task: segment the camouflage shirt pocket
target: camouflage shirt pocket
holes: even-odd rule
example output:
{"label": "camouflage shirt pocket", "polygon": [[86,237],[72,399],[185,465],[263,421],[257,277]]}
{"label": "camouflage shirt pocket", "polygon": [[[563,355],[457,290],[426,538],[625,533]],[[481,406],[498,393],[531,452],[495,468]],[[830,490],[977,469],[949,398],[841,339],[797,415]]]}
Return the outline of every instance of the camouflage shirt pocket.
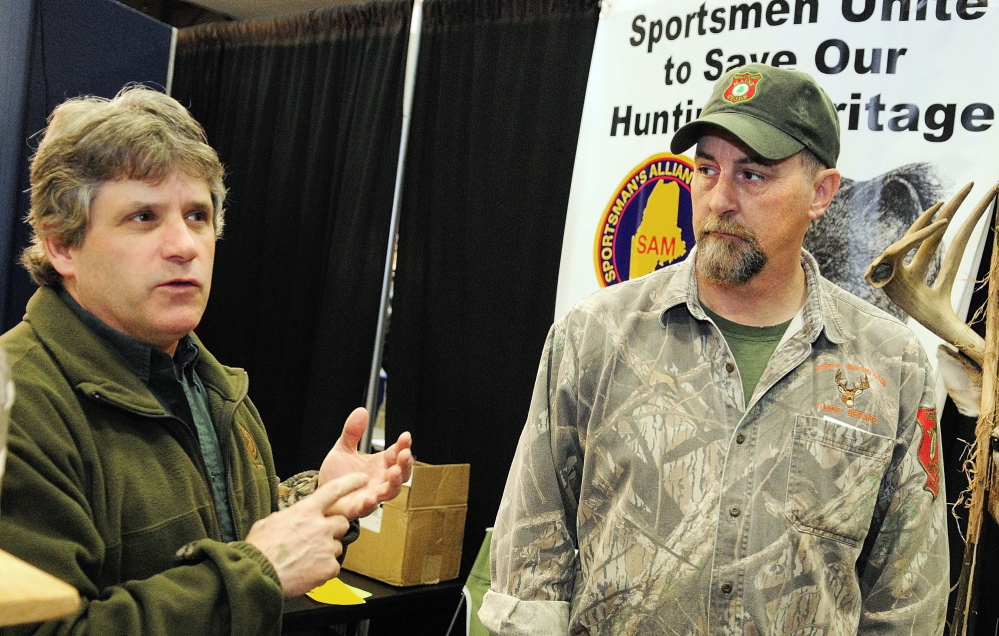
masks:
{"label": "camouflage shirt pocket", "polygon": [[856,547],[863,542],[870,526],[884,473],[891,459],[894,440],[830,418],[797,416],[794,428],[785,509],[787,520],[799,531],[813,534]]}

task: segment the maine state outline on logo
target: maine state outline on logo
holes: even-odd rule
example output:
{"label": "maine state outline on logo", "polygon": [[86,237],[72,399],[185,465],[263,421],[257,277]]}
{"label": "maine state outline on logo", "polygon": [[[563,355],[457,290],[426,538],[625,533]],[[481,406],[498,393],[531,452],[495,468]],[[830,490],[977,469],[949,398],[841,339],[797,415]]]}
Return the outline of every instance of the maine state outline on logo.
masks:
{"label": "maine state outline on logo", "polygon": [[695,242],[693,229],[690,187],[694,169],[692,163],[683,156],[664,153],[649,157],[631,171],[614,192],[603,214],[597,229],[595,244],[595,261],[597,278],[603,287],[647,274],[673,263],[682,261],[689,253]]}

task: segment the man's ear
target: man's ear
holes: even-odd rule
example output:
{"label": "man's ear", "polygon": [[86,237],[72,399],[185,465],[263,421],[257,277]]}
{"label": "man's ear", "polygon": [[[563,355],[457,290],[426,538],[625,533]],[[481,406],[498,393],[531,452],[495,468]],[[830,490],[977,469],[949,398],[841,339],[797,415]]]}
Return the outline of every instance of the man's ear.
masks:
{"label": "man's ear", "polygon": [[45,237],[41,240],[49,260],[55,270],[64,278],[72,278],[75,274],[75,264],[72,251],[58,240],[52,237]]}
{"label": "man's ear", "polygon": [[828,207],[840,186],[841,180],[841,173],[837,170],[833,168],[829,168],[817,172],[813,182],[813,200],[810,207],[809,220],[814,220],[820,217]]}

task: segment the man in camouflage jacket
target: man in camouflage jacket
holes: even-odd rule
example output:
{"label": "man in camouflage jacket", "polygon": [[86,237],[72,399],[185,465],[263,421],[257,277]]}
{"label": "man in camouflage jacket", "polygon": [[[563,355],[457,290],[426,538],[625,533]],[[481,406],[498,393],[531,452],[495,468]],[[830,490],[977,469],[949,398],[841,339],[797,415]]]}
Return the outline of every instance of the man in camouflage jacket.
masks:
{"label": "man in camouflage jacket", "polygon": [[[940,634],[948,595],[948,554],[932,370],[915,335],[899,321],[826,281],[801,244],[808,223],[823,213],[838,186],[838,124],[834,105],[807,74],[752,64],[722,76],[699,119],[678,131],[671,148],[677,153],[697,144],[692,196],[697,247],[685,262],[604,290],[580,302],[552,327],[544,350],[530,412],[501,502],[492,543],[492,583],[479,615],[486,627],[498,634]],[[764,362],[751,370],[762,349]]]}

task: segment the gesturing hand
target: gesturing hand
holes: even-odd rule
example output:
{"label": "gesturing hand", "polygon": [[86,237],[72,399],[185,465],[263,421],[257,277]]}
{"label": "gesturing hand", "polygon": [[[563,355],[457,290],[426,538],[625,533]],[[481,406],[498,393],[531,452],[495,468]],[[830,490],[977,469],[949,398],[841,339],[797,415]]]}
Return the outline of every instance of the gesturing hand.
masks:
{"label": "gesturing hand", "polygon": [[[365,488],[339,500],[334,508],[335,512],[352,519],[368,515],[376,509],[378,503],[392,499],[398,495],[402,485],[411,477],[413,462],[411,447],[411,435],[407,432],[402,433],[393,445],[381,452],[373,454],[359,453],[357,447],[367,425],[367,411],[363,408],[357,408],[347,417],[340,437],[323,462],[319,474],[319,485],[351,472],[362,472],[369,477]],[[374,503],[369,503],[368,495],[374,496]]]}
{"label": "gesturing hand", "polygon": [[245,540],[259,549],[273,563],[286,598],[298,596],[338,575],[340,568],[337,558],[344,552],[340,540],[349,528],[348,519],[334,512],[337,502],[347,496],[355,500],[351,505],[376,507],[377,502],[373,494],[365,493],[369,478],[364,473],[351,473],[325,483],[310,496],[283,510],[271,514],[253,525]]}

